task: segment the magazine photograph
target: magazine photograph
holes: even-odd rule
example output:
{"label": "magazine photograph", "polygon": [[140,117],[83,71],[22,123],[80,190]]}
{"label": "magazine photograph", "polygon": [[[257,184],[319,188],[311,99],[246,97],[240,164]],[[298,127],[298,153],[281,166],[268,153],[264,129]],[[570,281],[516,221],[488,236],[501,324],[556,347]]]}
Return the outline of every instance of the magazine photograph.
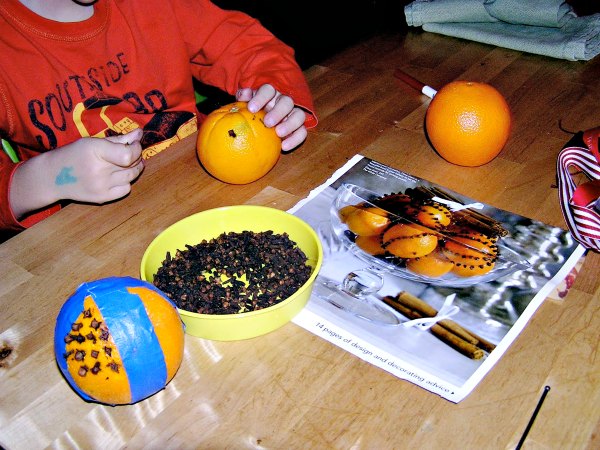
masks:
{"label": "magazine photograph", "polygon": [[555,291],[583,256],[584,250],[565,230],[495,208],[367,158],[358,155],[289,211],[307,222],[316,230],[323,245],[324,262],[309,303],[294,320],[296,324],[392,374],[455,402],[464,399],[500,358],[544,300]]}

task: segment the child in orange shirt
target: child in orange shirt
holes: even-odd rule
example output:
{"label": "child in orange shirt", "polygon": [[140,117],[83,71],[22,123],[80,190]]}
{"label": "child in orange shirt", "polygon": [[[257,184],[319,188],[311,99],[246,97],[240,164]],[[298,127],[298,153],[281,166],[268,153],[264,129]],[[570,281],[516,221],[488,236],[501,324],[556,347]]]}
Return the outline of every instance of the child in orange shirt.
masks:
{"label": "child in orange shirt", "polygon": [[130,192],[131,184],[142,172],[145,159],[196,131],[198,122],[192,78],[221,89],[249,103],[249,110],[266,110],[265,124],[273,127],[282,139],[282,151],[289,151],[302,143],[307,135],[306,129],[316,124],[310,92],[292,50],[261,26],[259,22],[240,12],[222,10],[206,0],[6,0],[0,3],[0,96],[0,136],[15,143],[21,161],[15,164],[3,152],[0,156],[0,230],[20,230],[47,214],[48,208],[65,199],[99,204],[121,198]]}

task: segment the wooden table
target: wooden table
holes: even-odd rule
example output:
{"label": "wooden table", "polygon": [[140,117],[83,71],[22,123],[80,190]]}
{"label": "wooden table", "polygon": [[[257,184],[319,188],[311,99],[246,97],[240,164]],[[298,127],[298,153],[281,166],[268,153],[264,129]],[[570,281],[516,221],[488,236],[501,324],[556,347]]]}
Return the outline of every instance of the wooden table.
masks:
{"label": "wooden table", "polygon": [[[195,212],[229,204],[259,204],[287,210],[357,152],[492,205],[564,228],[555,186],[555,162],[558,151],[570,136],[559,127],[575,131],[600,125],[600,58],[590,62],[568,62],[416,31],[375,37],[307,70],[321,123],[300,149],[282,158],[274,170],[261,180],[245,186],[229,186],[214,180],[197,164],[192,137],[151,159],[129,198],[105,206],[72,205],[0,246],[0,346],[4,348],[0,368],[0,444],[8,449],[57,448],[481,448],[515,448],[546,385],[552,386],[525,443],[526,448],[599,448],[600,425],[599,293],[600,255],[588,254],[577,281],[564,301],[546,301],[501,360],[467,398],[457,405],[366,363],[292,323],[266,336],[240,342],[215,342],[187,336],[183,364],[173,381],[161,393],[132,406],[113,407],[84,402],[71,390],[57,368],[52,347],[55,318],[61,306],[80,283],[108,276],[139,276],[139,260],[150,241],[168,225]],[[449,164],[436,155],[424,137],[423,122],[429,99],[393,78],[395,68],[402,68],[435,88],[457,78],[491,82],[506,96],[515,116],[511,139],[500,157],[480,168],[463,168]]]}

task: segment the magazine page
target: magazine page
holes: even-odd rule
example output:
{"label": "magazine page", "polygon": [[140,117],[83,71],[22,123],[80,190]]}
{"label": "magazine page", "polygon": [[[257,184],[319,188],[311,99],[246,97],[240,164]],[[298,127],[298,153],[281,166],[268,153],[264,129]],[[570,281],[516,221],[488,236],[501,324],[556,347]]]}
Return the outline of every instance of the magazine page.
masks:
{"label": "magazine page", "polygon": [[459,402],[468,395],[501,357],[541,304],[567,276],[584,254],[584,248],[576,243],[567,231],[490,206],[362,156],[357,155],[289,211],[310,224],[318,233],[324,248],[324,261],[309,303],[294,319],[295,323],[364,360],[400,378],[411,382],[454,402]]}

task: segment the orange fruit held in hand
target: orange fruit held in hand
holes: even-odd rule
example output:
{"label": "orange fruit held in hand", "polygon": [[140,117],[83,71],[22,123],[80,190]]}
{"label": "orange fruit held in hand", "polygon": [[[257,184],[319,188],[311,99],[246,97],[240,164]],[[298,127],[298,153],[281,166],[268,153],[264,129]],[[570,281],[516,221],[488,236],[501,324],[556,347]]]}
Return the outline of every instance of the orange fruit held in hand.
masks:
{"label": "orange fruit held in hand", "polygon": [[257,180],[267,174],[276,165],[281,153],[281,139],[277,135],[274,128],[267,128],[264,124],[265,111],[253,113],[248,110],[246,102],[236,102],[221,107],[210,113],[200,127],[197,139],[197,154],[202,165],[210,174],[224,182],[232,184],[246,184]]}
{"label": "orange fruit held in hand", "polygon": [[426,128],[429,139],[436,151],[447,161],[457,165],[474,167],[488,163],[498,155],[505,145],[509,137],[511,125],[511,116],[510,109],[504,97],[491,85],[484,83],[465,81],[454,81],[441,88],[431,101],[426,114]]}

